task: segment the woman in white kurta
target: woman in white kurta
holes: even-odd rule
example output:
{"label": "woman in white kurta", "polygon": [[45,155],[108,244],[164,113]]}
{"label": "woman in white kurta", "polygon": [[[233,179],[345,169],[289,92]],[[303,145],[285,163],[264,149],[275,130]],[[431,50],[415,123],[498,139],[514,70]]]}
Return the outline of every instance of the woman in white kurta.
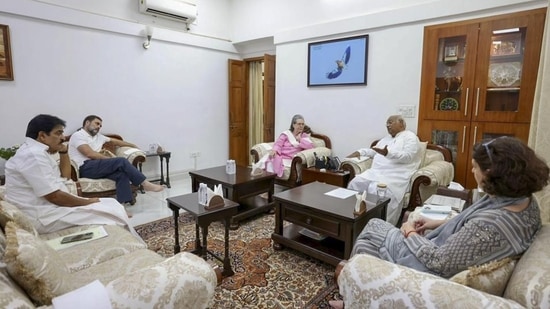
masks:
{"label": "woman in white kurta", "polygon": [[401,206],[404,195],[408,188],[410,178],[414,172],[419,167],[421,159],[420,143],[418,137],[413,132],[405,130],[406,125],[402,117],[398,115],[389,116],[386,125],[389,135],[383,138],[372,148],[368,148],[360,149],[347,157],[353,157],[358,156],[365,157],[369,157],[373,159],[372,166],[364,172],[355,176],[348,185],[348,188],[361,192],[366,190],[370,194],[376,194],[376,187],[379,182],[387,185],[388,189],[387,196],[391,198],[387,211],[386,221],[396,225],[401,212]]}
{"label": "woman in white kurta", "polygon": [[[21,146],[16,153],[6,164],[6,200],[16,206],[30,217],[35,227],[39,233],[50,233],[73,226],[95,224],[118,225],[125,227],[137,237],[141,239],[129,223],[128,217],[123,206],[112,198],[92,199],[83,198],[70,194],[68,188],[64,183],[65,179],[61,177],[60,165],[62,170],[69,161],[63,135],[64,121],[56,117],[47,115],[39,115],[29,122],[26,141]],[[55,160],[51,154],[60,152],[60,164]],[[50,128],[51,124],[55,124],[50,131],[37,129],[41,127]]]}

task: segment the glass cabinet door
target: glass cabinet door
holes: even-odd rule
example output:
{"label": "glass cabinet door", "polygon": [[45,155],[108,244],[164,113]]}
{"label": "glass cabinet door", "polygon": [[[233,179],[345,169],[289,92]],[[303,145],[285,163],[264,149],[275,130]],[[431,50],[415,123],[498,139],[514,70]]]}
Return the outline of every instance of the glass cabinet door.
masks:
{"label": "glass cabinet door", "polygon": [[424,56],[423,63],[430,63],[429,67],[425,65],[422,74],[421,98],[428,104],[424,104],[424,112],[429,119],[464,120],[470,118],[471,103],[470,90],[473,86],[475,70],[476,50],[478,31],[477,25],[451,27],[443,29],[427,29],[425,33]]}
{"label": "glass cabinet door", "polygon": [[[537,38],[539,30],[530,26],[540,17],[535,18],[527,16],[503,19],[482,23],[480,27],[480,36],[478,46],[479,51],[474,98],[472,120],[477,121],[526,122],[530,121],[541,47],[540,38]],[[544,16],[541,15],[539,22],[544,23]]]}
{"label": "glass cabinet door", "polygon": [[425,121],[423,125],[419,127],[418,135],[422,141],[428,141],[429,143],[443,146],[447,148],[451,151],[455,173],[454,181],[458,182],[465,187],[466,179],[465,171],[468,167],[468,163],[470,150],[468,140],[470,136],[470,122],[450,121]]}

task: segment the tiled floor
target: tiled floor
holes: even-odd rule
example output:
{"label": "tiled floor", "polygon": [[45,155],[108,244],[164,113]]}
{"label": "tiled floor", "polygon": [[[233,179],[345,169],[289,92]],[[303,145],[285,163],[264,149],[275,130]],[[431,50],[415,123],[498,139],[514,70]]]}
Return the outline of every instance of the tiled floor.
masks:
{"label": "tiled floor", "polygon": [[138,193],[137,200],[135,205],[126,207],[127,211],[133,216],[130,219],[131,223],[135,226],[163,218],[172,216],[172,211],[167,207],[166,198],[189,193],[191,192],[191,180],[187,173],[173,176],[170,177],[171,188],[165,188],[165,190],[161,192],[147,192],[144,194]]}

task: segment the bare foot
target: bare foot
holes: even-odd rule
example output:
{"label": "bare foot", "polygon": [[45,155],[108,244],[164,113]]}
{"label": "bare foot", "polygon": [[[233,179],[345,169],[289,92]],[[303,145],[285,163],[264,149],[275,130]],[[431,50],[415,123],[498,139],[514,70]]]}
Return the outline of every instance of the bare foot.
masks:
{"label": "bare foot", "polygon": [[344,307],[344,302],[340,300],[332,300],[328,302],[330,303],[329,304],[332,308],[337,309],[343,309]]}
{"label": "bare foot", "polygon": [[154,184],[148,181],[144,181],[141,185],[145,191],[159,192],[164,190],[164,188],[163,186]]}

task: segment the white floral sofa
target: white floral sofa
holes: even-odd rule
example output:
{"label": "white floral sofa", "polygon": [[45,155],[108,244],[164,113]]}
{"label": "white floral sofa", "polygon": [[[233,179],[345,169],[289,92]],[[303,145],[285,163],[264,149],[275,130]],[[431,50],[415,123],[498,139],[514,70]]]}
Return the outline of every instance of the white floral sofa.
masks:
{"label": "white floral sofa", "polygon": [[[421,142],[423,154],[420,166],[411,177],[409,185],[409,189],[404,196],[402,204],[402,212],[399,219],[398,224],[399,225],[407,211],[412,212],[418,206],[422,205],[423,201],[435,193],[440,186],[448,186],[454,177],[454,169],[451,152],[446,148],[439,145],[429,144],[426,142]],[[346,159],[342,161],[341,169],[350,172],[350,181],[357,175],[360,174],[371,167],[372,163],[372,159],[362,158],[360,160]],[[377,141],[372,143],[373,147]]]}
{"label": "white floral sofa", "polygon": [[546,199],[539,198],[543,222],[543,226],[536,236],[535,240],[526,252],[517,260],[498,261],[467,270],[456,275],[449,280],[388,262],[366,254],[355,255],[336,272],[340,293],[343,297],[347,309],[362,308],[538,308],[543,309],[550,308],[550,245],[550,189],[546,188]]}
{"label": "white floral sofa", "polygon": [[87,229],[93,226],[77,226],[54,233],[39,236],[28,218],[14,206],[1,199],[0,193],[0,308],[52,308],[52,299],[64,295],[98,280],[104,285],[112,308],[206,308],[210,305],[219,279],[219,275],[206,261],[190,253],[180,253],[167,259],[148,249],[145,245],[124,228],[116,226],[103,226],[109,236],[55,251],[46,241]]}
{"label": "white floral sofa", "polygon": [[[282,176],[275,179],[275,182],[280,185],[287,187],[295,187],[301,185],[302,178],[301,177],[301,171],[304,166],[306,168],[315,166],[315,154],[319,157],[332,155],[331,142],[328,136],[321,134],[311,133],[311,139],[315,148],[302,151],[295,155],[293,158],[290,166],[286,166]],[[273,148],[274,141],[267,143],[262,143],[254,145],[249,152],[253,157],[254,162],[257,162]]]}

